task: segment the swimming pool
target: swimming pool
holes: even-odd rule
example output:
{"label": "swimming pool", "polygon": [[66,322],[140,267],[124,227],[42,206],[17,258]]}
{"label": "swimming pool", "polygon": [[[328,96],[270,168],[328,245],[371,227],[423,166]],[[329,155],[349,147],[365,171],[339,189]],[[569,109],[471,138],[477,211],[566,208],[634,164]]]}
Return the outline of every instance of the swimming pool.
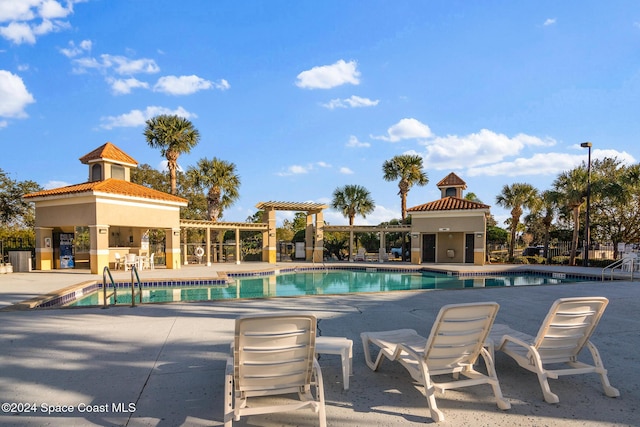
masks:
{"label": "swimming pool", "polygon": [[[142,292],[142,303],[156,303],[285,297],[312,295],[333,295],[349,293],[370,293],[396,291],[476,288],[545,285],[550,285],[587,280],[586,278],[568,277],[563,274],[539,273],[497,273],[490,275],[474,275],[464,276],[428,271],[387,271],[371,268],[362,270],[337,270],[325,269],[291,273],[241,277],[226,281],[218,280],[177,282],[170,286],[165,282],[153,282],[143,283]],[[104,305],[102,289],[86,294],[82,292],[64,306],[87,306]],[[125,288],[118,290],[117,304],[131,305],[131,294],[128,284],[122,284]],[[113,304],[113,297],[110,297],[107,304]]]}

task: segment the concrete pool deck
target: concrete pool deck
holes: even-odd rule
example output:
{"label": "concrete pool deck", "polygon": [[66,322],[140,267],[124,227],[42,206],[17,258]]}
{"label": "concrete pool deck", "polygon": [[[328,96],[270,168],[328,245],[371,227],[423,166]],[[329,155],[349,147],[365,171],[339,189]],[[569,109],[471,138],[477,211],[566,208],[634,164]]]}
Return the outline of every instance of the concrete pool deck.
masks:
{"label": "concrete pool deck", "polygon": [[[0,320],[0,403],[27,404],[33,412],[0,412],[0,425],[155,426],[222,426],[224,369],[235,318],[244,314],[280,311],[308,311],[317,315],[319,335],[348,337],[354,341],[354,370],[349,391],[343,391],[340,357],[329,355],[319,356],[324,378],[328,426],[416,426],[431,422],[422,392],[399,364],[385,362],[377,373],[369,370],[364,363],[359,332],[411,327],[426,335],[442,304],[495,300],[501,307],[496,321],[534,334],[555,298],[571,296],[605,296],[611,301],[592,340],[599,349],[612,384],[620,390],[620,398],[605,397],[597,374],[572,376],[550,381],[552,390],[560,396],[560,404],[545,404],[536,376],[520,368],[500,352],[495,358],[503,395],[511,401],[512,409],[503,412],[496,407],[489,386],[477,386],[436,396],[446,418],[442,425],[532,426],[551,425],[574,426],[640,426],[640,315],[640,282],[586,282],[566,285],[427,291],[401,291],[386,293],[166,304],[129,307],[22,310],[5,310],[13,304],[100,276],[73,271],[0,274]],[[275,267],[260,263],[247,263],[240,265],[220,264],[213,267],[187,266],[177,271],[159,269],[140,272],[141,277],[213,277],[221,271],[258,271]],[[317,417],[305,411],[247,417],[233,425],[317,425]],[[599,278],[600,269],[556,267],[559,272],[582,274],[589,271]],[[126,280],[130,273],[117,272],[115,280]],[[438,268],[462,270],[461,266],[442,266]],[[492,270],[506,266],[485,266]]]}

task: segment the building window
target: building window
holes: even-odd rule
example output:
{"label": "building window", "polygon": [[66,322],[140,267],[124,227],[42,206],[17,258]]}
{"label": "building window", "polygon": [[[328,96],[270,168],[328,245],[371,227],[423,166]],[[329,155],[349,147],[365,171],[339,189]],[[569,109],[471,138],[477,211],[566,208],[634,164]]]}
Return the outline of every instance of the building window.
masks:
{"label": "building window", "polygon": [[448,197],[456,197],[457,195],[457,193],[456,188],[450,187],[452,188],[447,188],[445,191],[445,196]]}
{"label": "building window", "polygon": [[123,166],[119,165],[112,165],[111,168],[111,177],[115,179],[125,180],[125,170]]}
{"label": "building window", "polygon": [[91,171],[91,181],[98,181],[102,180],[102,167],[100,164],[96,164],[92,166]]}

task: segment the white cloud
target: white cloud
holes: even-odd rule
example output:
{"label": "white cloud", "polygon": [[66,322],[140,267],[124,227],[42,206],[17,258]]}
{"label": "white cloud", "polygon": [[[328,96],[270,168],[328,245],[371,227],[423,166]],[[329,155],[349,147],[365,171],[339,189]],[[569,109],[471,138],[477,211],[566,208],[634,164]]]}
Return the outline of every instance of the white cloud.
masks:
{"label": "white cloud", "polygon": [[422,144],[426,145],[425,164],[430,165],[438,169],[444,169],[468,167],[474,167],[496,163],[501,161],[507,157],[517,155],[524,148],[530,146],[538,147],[555,145],[555,140],[548,138],[543,139],[525,134],[519,134],[512,138],[486,129],[483,129],[476,133],[463,136],[451,135],[444,137],[436,137]]}
{"label": "white cloud", "polygon": [[312,69],[304,71],[298,74],[296,84],[298,87],[310,89],[327,89],[339,86],[345,84],[359,85],[360,72],[356,70],[357,66],[356,61],[345,62],[344,60],[340,60],[331,65],[313,67]]}
{"label": "white cloud", "polygon": [[288,176],[306,174],[311,172],[319,168],[332,168],[331,164],[329,164],[323,161],[318,161],[314,163],[310,163],[306,165],[294,165],[287,167],[285,171],[279,172],[275,174],[278,176]]}
{"label": "white cloud", "polygon": [[229,83],[223,79],[218,82],[213,82],[194,75],[188,76],[166,76],[159,78],[154,88],[154,91],[174,95],[187,95],[192,94],[201,90],[206,90],[214,88],[221,90],[225,90],[230,88]]}
{"label": "white cloud", "polygon": [[25,110],[26,106],[35,102],[33,95],[27,89],[21,77],[5,70],[0,70],[0,117],[11,118],[23,118],[27,117]]}
{"label": "white cloud", "polygon": [[360,148],[364,148],[369,147],[372,145],[371,144],[367,142],[363,142],[359,141],[357,137],[352,135],[351,135],[346,145],[347,147]]}
{"label": "white cloud", "polygon": [[349,98],[343,99],[333,99],[329,102],[325,104],[320,104],[324,107],[329,109],[342,108],[352,108],[365,107],[376,106],[379,102],[379,100],[372,100],[368,98],[364,98],[353,95]]}
{"label": "white cloud", "polygon": [[45,190],[53,189],[58,188],[64,187],[72,185],[73,184],[63,181],[58,181],[52,180],[47,182],[46,182],[43,186]]}
{"label": "white cloud", "polygon": [[[358,215],[354,218],[354,225],[377,225],[383,222],[387,222],[393,219],[397,219],[401,217],[401,214],[399,210],[390,209],[380,205],[376,205],[373,212],[369,214],[364,218]],[[332,225],[348,225],[348,219],[341,213],[333,209],[327,209],[324,214],[324,221]],[[400,201],[398,199],[398,206],[400,205]],[[331,204],[330,200],[327,204]]]}
{"label": "white cloud", "polygon": [[131,59],[123,56],[104,54],[100,56],[104,65],[108,68],[112,67],[117,74],[124,75],[130,75],[140,73],[146,73],[150,74],[159,72],[160,69],[154,60],[145,58],[139,59]]}
{"label": "white cloud", "polygon": [[35,44],[37,36],[45,35],[51,32],[63,30],[70,27],[69,23],[63,20],[73,13],[73,4],[82,0],[67,0],[64,7],[61,2],[54,0],[4,0],[0,2],[0,22],[7,22],[7,25],[0,27],[0,36],[17,44]]}
{"label": "white cloud", "polygon": [[556,22],[556,18],[547,18],[543,24],[543,26],[550,26],[555,24]]}
{"label": "white cloud", "polygon": [[114,94],[118,95],[127,94],[131,93],[132,89],[141,88],[148,89],[149,87],[148,83],[138,80],[134,78],[124,79],[117,79],[109,78],[107,80],[111,87]]}
{"label": "white cloud", "polygon": [[350,175],[355,173],[350,169],[351,168],[346,167],[341,167],[339,170],[339,171],[341,174]]}
{"label": "white cloud", "polygon": [[310,168],[311,167],[307,167],[299,165],[292,165],[287,168],[286,171],[277,173],[277,175],[282,176],[289,176],[294,175],[305,174],[309,172]]}
{"label": "white cloud", "polygon": [[387,136],[370,136],[373,138],[392,142],[396,142],[407,139],[428,138],[432,137],[432,132],[428,126],[413,118],[404,118],[387,130]]}
{"label": "white cloud", "polygon": [[69,58],[75,57],[86,52],[90,51],[93,43],[89,40],[82,40],[78,46],[72,41],[68,42],[69,48],[61,48],[60,51],[62,54]]}
{"label": "white cloud", "polygon": [[94,69],[106,71],[111,70],[117,74],[122,75],[130,75],[142,73],[152,74],[160,71],[159,67],[153,59],[144,58],[140,59],[131,59],[123,56],[106,54],[101,54],[99,60],[95,58],[89,57],[74,59],[73,62],[76,66],[73,70],[78,73],[82,73],[87,71],[87,69]]}
{"label": "white cloud", "polygon": [[163,114],[168,115],[177,115],[189,119],[197,117],[198,116],[187,111],[181,106],[174,110],[163,107],[155,106],[149,106],[144,111],[136,109],[124,114],[117,116],[107,116],[100,119],[102,123],[100,127],[104,129],[112,129],[116,127],[133,127],[144,126],[146,121],[147,120],[155,116]]}

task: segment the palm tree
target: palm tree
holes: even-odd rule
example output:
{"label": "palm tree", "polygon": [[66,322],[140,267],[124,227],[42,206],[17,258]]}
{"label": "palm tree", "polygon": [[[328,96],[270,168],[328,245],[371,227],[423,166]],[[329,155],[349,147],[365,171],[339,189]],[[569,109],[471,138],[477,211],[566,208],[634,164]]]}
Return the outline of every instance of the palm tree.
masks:
{"label": "palm tree", "polygon": [[498,205],[511,210],[511,218],[509,225],[511,232],[511,243],[509,249],[509,258],[513,259],[516,240],[516,233],[520,220],[524,208],[529,209],[535,206],[538,192],[534,187],[529,184],[523,183],[515,183],[510,186],[506,184],[503,188],[501,193],[495,198]]}
{"label": "palm tree", "polygon": [[544,238],[544,253],[548,264],[551,260],[549,249],[550,235],[550,230],[554,219],[558,210],[558,205],[559,195],[556,191],[546,190],[541,193],[538,203],[538,209],[543,215],[541,219],[545,231]]}
{"label": "palm tree", "polygon": [[391,159],[384,162],[382,167],[384,180],[389,181],[399,180],[398,186],[401,199],[401,208],[402,222],[406,222],[406,200],[408,192],[413,185],[425,186],[429,181],[426,173],[422,170],[423,166],[422,157],[415,155],[406,154],[395,156]]}
{"label": "palm tree", "polygon": [[349,225],[352,226],[356,215],[360,215],[364,218],[375,209],[375,203],[372,199],[370,193],[365,187],[357,185],[346,185],[341,188],[336,188],[333,193],[332,208],[336,209],[342,212],[343,215],[349,219]]}
{"label": "palm tree", "polygon": [[146,128],[144,132],[146,140],[150,147],[161,149],[161,155],[167,159],[167,166],[169,170],[171,185],[171,193],[175,195],[177,191],[176,178],[176,173],[178,166],[177,160],[181,154],[188,153],[199,141],[199,132],[195,129],[190,121],[182,117],[174,115],[158,115],[146,121]]}
{"label": "palm tree", "polygon": [[[350,227],[354,225],[354,220],[356,215],[360,215],[364,218],[375,209],[375,203],[371,197],[370,193],[365,187],[357,185],[345,185],[344,187],[336,188],[333,193],[332,208],[339,210],[344,216],[348,218]],[[353,241],[353,230],[350,231],[349,251],[350,257],[352,253]]]}
{"label": "palm tree", "polygon": [[572,237],[572,242],[570,254],[569,265],[575,265],[575,261],[579,238],[579,220],[581,207],[586,200],[587,176],[587,171],[585,167],[578,167],[560,174],[554,181],[552,185],[554,189],[559,195],[559,199],[564,206],[571,210],[572,214],[574,227]]}
{"label": "palm tree", "polygon": [[224,210],[232,205],[239,197],[240,177],[236,174],[236,164],[215,158],[211,160],[206,158],[200,159],[197,163],[196,167],[190,167],[187,171],[187,177],[195,186],[207,192],[207,219],[214,222],[221,218]]}

